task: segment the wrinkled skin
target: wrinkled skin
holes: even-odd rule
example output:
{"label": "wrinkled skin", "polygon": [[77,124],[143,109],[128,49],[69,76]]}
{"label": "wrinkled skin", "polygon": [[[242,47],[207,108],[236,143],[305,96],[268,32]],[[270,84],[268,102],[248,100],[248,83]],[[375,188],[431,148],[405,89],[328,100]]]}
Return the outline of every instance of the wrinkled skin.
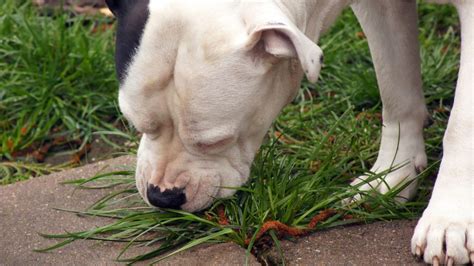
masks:
{"label": "wrinkled skin", "polygon": [[[236,191],[230,187],[240,187],[248,178],[250,166],[267,130],[282,108],[294,98],[305,70],[315,80],[319,74],[322,51],[290,22],[277,8],[261,21],[253,21],[249,14],[229,10],[243,8],[238,2],[190,8],[186,5],[170,1],[152,1],[149,7],[150,14],[139,45],[122,83],[119,95],[120,108],[126,117],[143,135],[139,148],[136,180],[139,191],[147,202],[158,207],[178,207],[190,211],[200,210],[210,205],[214,198],[228,197]],[[205,19],[199,19],[202,14],[210,15]],[[213,16],[209,14],[229,14],[225,16]],[[172,195],[183,192],[185,197]],[[306,59],[307,65],[299,64]],[[220,30],[224,24],[227,31]],[[298,57],[298,52],[307,58]]]}

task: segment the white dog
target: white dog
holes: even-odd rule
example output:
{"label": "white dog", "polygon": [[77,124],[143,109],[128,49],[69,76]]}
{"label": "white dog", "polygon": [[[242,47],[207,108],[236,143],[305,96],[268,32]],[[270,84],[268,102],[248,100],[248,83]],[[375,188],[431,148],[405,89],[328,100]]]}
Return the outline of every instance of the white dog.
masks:
{"label": "white dog", "polygon": [[[118,18],[116,61],[120,82],[119,103],[124,114],[143,135],[139,148],[136,178],[138,188],[145,201],[156,207],[181,208],[190,211],[197,211],[210,205],[213,199],[230,196],[235,191],[221,187],[238,187],[246,182],[252,161],[269,127],[282,108],[294,98],[304,73],[311,82],[317,81],[322,61],[322,51],[316,44],[322,32],[328,28],[345,6],[351,5],[367,36],[375,67],[383,104],[383,125],[380,151],[372,172],[384,171],[394,164],[407,164],[386,177],[387,185],[374,182],[362,185],[360,189],[367,190],[376,187],[382,194],[390,188],[415,177],[427,164],[422,133],[427,111],[423,97],[417,31],[416,4],[414,0],[300,0],[221,1],[149,0],[132,1],[108,0],[109,7]],[[462,30],[461,65],[454,104],[444,139],[444,155],[431,200],[416,228],[412,241],[412,253],[423,257],[426,263],[474,263],[474,0],[438,1],[455,5],[460,15]],[[410,199],[417,187],[414,182],[399,194],[400,199]],[[356,178],[355,184],[362,182],[367,176]]]}

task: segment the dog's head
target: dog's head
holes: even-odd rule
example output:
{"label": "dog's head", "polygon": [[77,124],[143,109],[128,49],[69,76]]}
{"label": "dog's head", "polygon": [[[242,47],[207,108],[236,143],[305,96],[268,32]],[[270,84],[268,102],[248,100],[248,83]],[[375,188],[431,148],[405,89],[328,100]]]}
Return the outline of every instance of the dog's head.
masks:
{"label": "dog's head", "polygon": [[120,107],[125,116],[143,135],[139,146],[136,178],[138,190],[146,202],[156,207],[169,208],[180,208],[190,211],[200,210],[210,205],[213,199],[230,196],[235,192],[234,188],[246,182],[251,164],[267,130],[282,108],[294,98],[304,72],[310,81],[316,81],[320,70],[322,55],[321,49],[300,32],[278,7],[270,2],[209,1],[159,0],[107,0],[109,6],[118,19],[116,63],[120,83],[119,100]]}

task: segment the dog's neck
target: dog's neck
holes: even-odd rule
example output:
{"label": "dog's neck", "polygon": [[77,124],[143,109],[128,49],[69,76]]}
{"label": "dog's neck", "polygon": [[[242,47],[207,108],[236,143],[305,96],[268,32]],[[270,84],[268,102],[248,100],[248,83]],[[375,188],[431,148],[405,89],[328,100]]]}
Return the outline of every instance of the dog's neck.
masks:
{"label": "dog's neck", "polygon": [[334,22],[344,8],[350,4],[353,0],[297,0],[299,1],[291,0],[275,0],[276,4],[288,17],[307,37],[316,42],[318,41],[322,33],[324,33]]}

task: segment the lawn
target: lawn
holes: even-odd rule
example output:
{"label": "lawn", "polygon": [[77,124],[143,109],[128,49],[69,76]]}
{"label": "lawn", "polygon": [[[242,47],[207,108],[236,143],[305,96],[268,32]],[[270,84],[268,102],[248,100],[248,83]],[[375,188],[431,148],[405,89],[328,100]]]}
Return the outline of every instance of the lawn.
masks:
{"label": "lawn", "polygon": [[[115,223],[88,231],[49,236],[65,240],[53,249],[78,239],[98,239],[114,241],[129,241],[133,244],[146,245],[160,242],[155,251],[140,257],[128,258],[132,261],[172,254],[204,242],[233,241],[264,260],[267,245],[279,246],[279,238],[292,238],[311,231],[345,224],[418,217],[425,206],[439,165],[443,132],[446,126],[458,69],[459,45],[459,29],[455,10],[451,7],[419,3],[420,39],[422,50],[422,70],[426,97],[433,124],[425,130],[429,168],[418,176],[421,182],[418,197],[402,206],[393,200],[398,188],[385,195],[368,193],[362,203],[352,206],[342,206],[340,200],[356,193],[347,186],[351,179],[368,171],[376,158],[380,139],[381,107],[375,76],[366,40],[351,11],[347,10],[320,42],[325,55],[325,62],[318,84],[313,84],[303,81],[300,92],[293,102],[285,108],[272,127],[253,165],[250,180],[233,198],[218,201],[207,211],[194,214],[172,210],[160,212],[150,209],[142,203],[134,187],[133,170],[113,173],[108,173],[74,183],[82,188],[117,187],[113,194],[80,213],[117,218]],[[117,84],[114,74],[113,57],[113,28],[109,27],[110,19],[101,17],[70,16],[64,13],[43,14],[29,4],[13,0],[5,0],[0,11],[0,180],[4,184],[59,170],[70,165],[47,166],[36,155],[46,146],[55,146],[57,142],[72,143],[73,152],[80,151],[95,138],[108,139],[112,136],[120,136],[133,143],[137,136],[122,119],[116,104]],[[121,150],[133,152],[136,147],[132,146]],[[384,178],[382,173],[371,178]],[[51,151],[46,148],[45,157]]]}
{"label": "lawn", "polygon": [[[64,167],[80,161],[73,159],[75,154],[86,152],[93,139],[101,138],[111,144],[109,136],[118,134],[128,139],[128,135],[117,128],[122,128],[121,116],[116,103],[118,83],[115,78],[113,51],[113,30],[107,30],[107,24],[112,19],[101,17],[85,17],[45,10],[41,11],[31,5],[30,1],[7,0],[2,2],[0,10],[0,157],[0,184],[6,184],[59,170]],[[37,164],[44,162],[46,157],[59,152],[69,152],[72,158],[70,162],[66,161],[64,165],[51,166],[46,164]]]}

